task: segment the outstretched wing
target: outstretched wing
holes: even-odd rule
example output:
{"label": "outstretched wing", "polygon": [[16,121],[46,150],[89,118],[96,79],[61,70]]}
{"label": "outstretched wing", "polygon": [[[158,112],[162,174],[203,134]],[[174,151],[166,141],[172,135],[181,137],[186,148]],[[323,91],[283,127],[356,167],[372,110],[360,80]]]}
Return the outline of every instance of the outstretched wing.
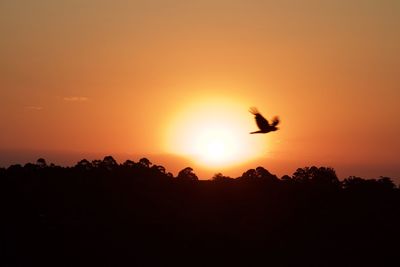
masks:
{"label": "outstretched wing", "polygon": [[280,122],[279,117],[277,117],[277,116],[273,118],[272,122],[272,126],[277,126],[279,123]]}
{"label": "outstretched wing", "polygon": [[257,109],[253,107],[254,108],[250,108],[250,112],[255,115],[255,117],[256,123],[259,128],[259,129],[263,131],[268,129],[269,125],[269,122],[259,113]]}

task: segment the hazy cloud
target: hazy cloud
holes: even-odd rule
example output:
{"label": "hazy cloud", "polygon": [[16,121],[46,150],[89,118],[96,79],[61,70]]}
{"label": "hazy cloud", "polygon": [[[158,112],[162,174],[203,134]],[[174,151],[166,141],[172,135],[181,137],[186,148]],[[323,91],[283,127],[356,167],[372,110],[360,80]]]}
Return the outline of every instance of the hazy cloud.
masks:
{"label": "hazy cloud", "polygon": [[42,106],[26,106],[25,109],[32,110],[40,111],[44,109]]}
{"label": "hazy cloud", "polygon": [[80,96],[70,96],[68,97],[64,97],[63,99],[64,101],[73,102],[83,102],[88,100],[88,97]]}

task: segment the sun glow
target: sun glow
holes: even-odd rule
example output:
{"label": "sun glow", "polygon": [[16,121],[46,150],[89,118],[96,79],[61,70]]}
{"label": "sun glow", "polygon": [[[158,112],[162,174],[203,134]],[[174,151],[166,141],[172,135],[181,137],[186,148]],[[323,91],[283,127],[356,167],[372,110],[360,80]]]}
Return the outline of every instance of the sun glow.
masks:
{"label": "sun glow", "polygon": [[250,135],[249,132],[256,127],[253,118],[247,111],[247,105],[241,105],[220,99],[211,101],[199,101],[200,104],[189,106],[176,115],[173,122],[169,124],[168,134],[166,140],[168,152],[186,156],[198,163],[207,167],[221,167],[244,163],[266,152],[266,139],[259,136]]}
{"label": "sun glow", "polygon": [[206,163],[211,164],[218,164],[225,163],[231,161],[236,157],[240,156],[238,152],[242,149],[240,144],[237,140],[237,136],[228,129],[220,127],[213,126],[212,128],[206,128],[201,130],[193,139],[193,153],[197,158]]}

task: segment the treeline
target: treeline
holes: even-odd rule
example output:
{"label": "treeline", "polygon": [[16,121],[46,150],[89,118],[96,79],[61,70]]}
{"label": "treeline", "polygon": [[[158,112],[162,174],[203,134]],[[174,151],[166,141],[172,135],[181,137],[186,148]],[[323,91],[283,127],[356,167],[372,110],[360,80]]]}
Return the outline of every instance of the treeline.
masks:
{"label": "treeline", "polygon": [[[166,180],[187,181],[198,181],[199,179],[190,166],[183,169],[175,176],[170,172],[167,172],[164,166],[153,164],[148,158],[142,158],[137,162],[127,159],[124,163],[120,164],[111,156],[107,156],[102,160],[97,160],[89,161],[85,159],[81,160],[74,167],[64,167],[58,166],[52,163],[48,165],[45,159],[41,158],[34,163],[28,163],[23,166],[19,164],[12,165],[7,168],[0,168],[0,177],[10,177],[44,175],[75,175],[94,176],[103,175],[116,177],[129,176],[134,179],[154,181],[162,179]],[[309,167],[299,168],[294,172],[292,176],[286,175],[279,178],[261,166],[254,169],[250,169],[244,172],[241,176],[233,178],[219,173],[215,174],[210,180],[217,182],[227,181],[261,181],[275,183],[285,183],[306,184],[316,186],[327,186],[345,189],[384,189],[388,190],[397,188],[391,178],[382,176],[376,179],[364,179],[360,177],[351,176],[341,181],[338,178],[334,169],[330,167]]]}
{"label": "treeline", "polygon": [[82,160],[72,167],[60,167],[40,159],[36,162],[0,169],[0,208],[2,216],[0,234],[0,266],[169,266],[173,265],[194,266],[260,266],[264,265],[281,266],[399,266],[398,253],[400,237],[400,191],[390,178],[365,179],[353,176],[340,181],[332,167],[309,167],[299,168],[290,176],[277,177],[263,167],[247,170],[239,177],[234,178],[218,173],[209,180],[199,180],[191,167],[184,168],[176,176],[166,171],[165,167],[153,164],[145,157],[136,162],[128,160],[121,164],[108,155],[102,160]]}

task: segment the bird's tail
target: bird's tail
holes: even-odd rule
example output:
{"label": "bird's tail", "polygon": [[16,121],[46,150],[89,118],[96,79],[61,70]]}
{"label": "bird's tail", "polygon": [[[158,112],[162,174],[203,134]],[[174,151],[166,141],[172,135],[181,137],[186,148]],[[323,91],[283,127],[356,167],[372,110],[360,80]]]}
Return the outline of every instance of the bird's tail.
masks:
{"label": "bird's tail", "polygon": [[250,132],[250,134],[262,133],[262,131],[253,131],[255,132]]}

